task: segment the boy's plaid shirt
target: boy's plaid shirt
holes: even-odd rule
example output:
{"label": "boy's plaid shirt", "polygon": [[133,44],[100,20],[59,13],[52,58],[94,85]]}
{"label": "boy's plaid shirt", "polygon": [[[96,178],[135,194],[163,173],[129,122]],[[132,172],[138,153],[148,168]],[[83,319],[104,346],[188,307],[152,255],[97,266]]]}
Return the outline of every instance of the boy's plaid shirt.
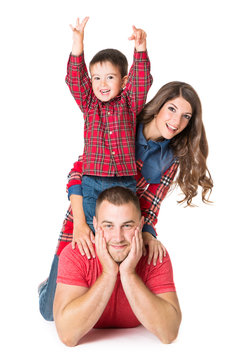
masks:
{"label": "boy's plaid shirt", "polygon": [[[137,173],[136,177],[137,183],[137,195],[139,199],[142,213],[145,219],[144,224],[143,231],[147,231],[157,237],[157,233],[155,227],[157,223],[157,220],[161,203],[165,197],[175,177],[179,164],[177,158],[172,165],[167,169],[161,178],[159,184],[154,184],[148,183],[142,175],[141,170],[144,163],[140,160],[137,161]],[[66,214],[63,224],[62,230],[59,237],[56,252],[58,256],[62,250],[68,243],[72,241],[73,225],[73,218],[72,211],[70,206]],[[80,156],[77,162],[75,162],[73,167],[69,174],[69,180],[67,186],[67,190],[74,185],[81,185],[83,162],[83,156]]]}
{"label": "boy's plaid shirt", "polygon": [[150,64],[147,52],[135,52],[133,64],[129,72],[127,84],[122,93],[110,101],[106,102],[101,102],[94,94],[84,59],[84,54],[77,56],[70,55],[68,63],[66,82],[77,103],[84,115],[84,143],[83,166],[83,173],[87,175],[104,176],[131,176],[136,175],[135,148],[136,116],[142,109],[146,101],[148,91],[152,83],[152,77],[150,73]]}

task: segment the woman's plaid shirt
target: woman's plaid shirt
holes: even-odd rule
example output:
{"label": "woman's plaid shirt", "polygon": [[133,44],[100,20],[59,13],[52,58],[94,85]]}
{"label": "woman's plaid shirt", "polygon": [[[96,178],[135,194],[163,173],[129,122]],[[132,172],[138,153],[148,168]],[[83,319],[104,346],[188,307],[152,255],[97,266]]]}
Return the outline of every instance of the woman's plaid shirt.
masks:
{"label": "woman's plaid shirt", "polygon": [[150,63],[147,52],[136,52],[135,50],[134,55],[133,64],[129,72],[127,84],[123,91],[115,98],[107,102],[101,102],[94,94],[84,59],[84,54],[77,56],[70,55],[68,63],[66,81],[73,96],[84,115],[84,143],[83,166],[83,173],[87,175],[104,176],[136,176],[135,147],[136,116],[142,109],[146,101],[148,91],[152,83],[152,77],[150,73]]}
{"label": "woman's plaid shirt", "polygon": [[[137,183],[137,193],[140,203],[142,214],[145,220],[143,230],[150,232],[153,236],[157,236],[156,227],[158,216],[161,203],[165,197],[175,177],[179,164],[177,158],[172,165],[167,169],[161,178],[159,184],[149,184],[142,175],[141,170],[144,163],[140,160],[137,161],[137,173],[136,177]],[[72,241],[73,225],[73,218],[72,211],[70,206],[66,214],[58,241],[56,252],[58,256],[62,250],[68,243]],[[69,180],[67,186],[67,190],[74,185],[81,185],[83,162],[83,156],[80,156],[77,162],[75,162],[73,167],[69,174]]]}

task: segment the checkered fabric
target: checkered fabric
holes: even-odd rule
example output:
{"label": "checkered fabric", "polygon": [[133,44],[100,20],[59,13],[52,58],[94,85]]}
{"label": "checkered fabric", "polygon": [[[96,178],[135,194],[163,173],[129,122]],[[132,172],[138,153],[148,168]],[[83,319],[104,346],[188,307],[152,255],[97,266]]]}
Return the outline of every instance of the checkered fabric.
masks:
{"label": "checkered fabric", "polygon": [[[150,225],[154,230],[157,235],[156,228],[157,220],[161,203],[165,197],[173,181],[177,171],[179,164],[177,158],[172,165],[165,172],[161,179],[159,184],[151,184],[147,182],[144,178],[141,173],[143,162],[140,160],[137,161],[137,174],[136,178],[137,182],[137,195],[139,199],[142,213],[144,217],[146,225]],[[73,225],[73,218],[72,211],[70,206],[67,212],[64,220],[62,229],[58,240],[58,244],[56,250],[58,256],[62,250],[68,243],[72,241]],[[73,167],[69,174],[69,180],[67,185],[67,189],[72,186],[81,184],[82,174],[82,159],[84,158],[80,156],[77,162],[75,162]]]}
{"label": "checkered fabric", "polygon": [[141,111],[146,101],[148,91],[152,83],[152,77],[150,73],[150,64],[147,52],[136,52],[135,50],[134,55],[133,64],[129,72],[127,84],[123,91],[115,98],[107,102],[101,102],[94,94],[92,89],[91,82],[84,59],[84,54],[77,56],[70,55],[68,63],[66,81],[73,96],[84,115],[84,143],[83,166],[82,170],[84,175],[107,176],[136,176],[135,147],[136,115]]}

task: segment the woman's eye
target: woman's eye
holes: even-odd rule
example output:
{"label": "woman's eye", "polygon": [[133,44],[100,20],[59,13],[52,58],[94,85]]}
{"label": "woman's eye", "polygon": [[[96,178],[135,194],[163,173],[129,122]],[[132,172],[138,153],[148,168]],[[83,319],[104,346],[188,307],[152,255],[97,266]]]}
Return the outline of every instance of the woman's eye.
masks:
{"label": "woman's eye", "polygon": [[191,117],[192,116],[188,115],[183,116],[189,121],[191,118]]}
{"label": "woman's eye", "polygon": [[175,112],[175,108],[171,106],[169,106],[168,109],[173,112]]}
{"label": "woman's eye", "polygon": [[108,76],[108,79],[111,80],[113,79],[113,76]]}

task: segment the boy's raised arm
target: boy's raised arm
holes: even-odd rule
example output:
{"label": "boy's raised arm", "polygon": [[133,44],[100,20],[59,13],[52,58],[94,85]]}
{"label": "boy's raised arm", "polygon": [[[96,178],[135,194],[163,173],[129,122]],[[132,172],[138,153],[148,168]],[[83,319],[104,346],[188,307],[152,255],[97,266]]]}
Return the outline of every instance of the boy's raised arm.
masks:
{"label": "boy's raised arm", "polygon": [[78,17],[76,23],[76,25],[74,28],[71,24],[70,26],[73,32],[73,40],[72,51],[72,55],[77,56],[81,55],[83,53],[84,45],[83,43],[84,39],[84,30],[89,17],[85,17],[81,23]]}

